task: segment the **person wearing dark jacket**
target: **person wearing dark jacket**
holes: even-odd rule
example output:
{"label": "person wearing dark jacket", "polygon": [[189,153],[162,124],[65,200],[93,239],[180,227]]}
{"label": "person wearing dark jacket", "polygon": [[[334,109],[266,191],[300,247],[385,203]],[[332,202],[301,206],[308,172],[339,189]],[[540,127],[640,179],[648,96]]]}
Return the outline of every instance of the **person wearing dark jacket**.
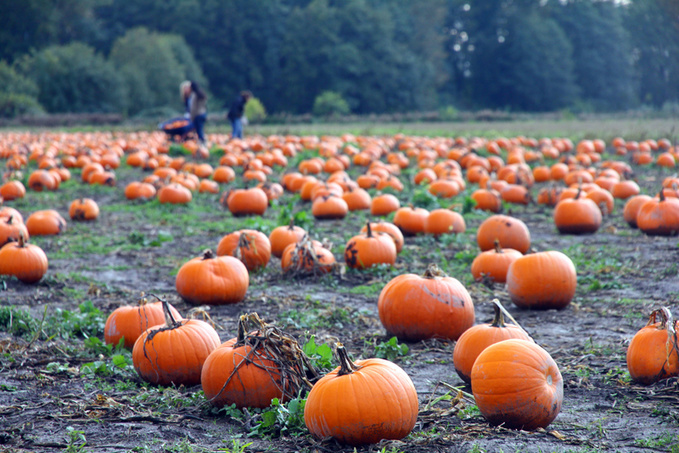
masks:
{"label": "person wearing dark jacket", "polygon": [[249,91],[242,91],[236,98],[231,105],[231,106],[227,115],[232,127],[232,138],[243,138],[243,119],[245,107],[246,104],[252,95]]}

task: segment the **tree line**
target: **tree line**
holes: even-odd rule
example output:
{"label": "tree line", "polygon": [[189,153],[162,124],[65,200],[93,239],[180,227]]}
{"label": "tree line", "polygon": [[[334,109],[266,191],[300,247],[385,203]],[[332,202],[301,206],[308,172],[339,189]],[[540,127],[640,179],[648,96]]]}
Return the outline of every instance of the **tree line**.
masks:
{"label": "tree line", "polygon": [[627,2],[596,0],[141,0],[24,0],[1,2],[0,13],[0,117],[39,112],[115,112],[130,116],[180,110],[178,86],[183,79],[197,80],[211,94],[210,109],[226,109],[239,90],[250,89],[270,113],[309,113],[325,99],[324,112],[334,107],[357,114],[465,109],[496,109],[514,111],[616,111],[637,108],[676,109],[679,104],[679,3],[675,0],[631,0]]}

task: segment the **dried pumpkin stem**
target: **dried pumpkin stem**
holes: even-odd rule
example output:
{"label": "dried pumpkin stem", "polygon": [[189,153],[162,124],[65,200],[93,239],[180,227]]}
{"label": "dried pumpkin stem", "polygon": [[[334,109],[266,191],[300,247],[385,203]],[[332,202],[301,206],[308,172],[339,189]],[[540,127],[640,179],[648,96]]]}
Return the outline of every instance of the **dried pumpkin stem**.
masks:
{"label": "dried pumpkin stem", "polygon": [[495,317],[491,325],[494,327],[505,327],[505,317],[508,319],[517,327],[528,336],[532,338],[532,337],[515,319],[503,306],[498,299],[493,299],[492,303],[494,307],[495,313]]}
{"label": "dried pumpkin stem", "polygon": [[203,252],[202,256],[202,260],[213,259],[215,258],[214,252],[210,249],[205,249]]}
{"label": "dried pumpkin stem", "polygon": [[340,363],[340,369],[337,374],[339,376],[350,374],[360,369],[351,361],[345,348],[342,343],[336,343],[336,352],[337,358]]}
{"label": "dried pumpkin stem", "polygon": [[432,263],[428,266],[423,275],[424,278],[433,279],[431,278],[442,277],[447,277],[448,275],[440,269],[437,265]]}
{"label": "dried pumpkin stem", "polygon": [[496,238],[494,241],[494,246],[496,254],[497,253],[504,253],[501,247],[501,245],[499,241],[500,240]]}
{"label": "dried pumpkin stem", "polygon": [[658,195],[659,196],[659,200],[660,202],[664,202],[666,198],[664,193],[664,189],[661,189]]}
{"label": "dried pumpkin stem", "polygon": [[166,322],[166,324],[169,328],[173,328],[181,324],[181,322],[175,319],[170,309],[170,306],[167,300],[163,299],[156,295],[152,293],[148,294],[156,299],[161,302]]}

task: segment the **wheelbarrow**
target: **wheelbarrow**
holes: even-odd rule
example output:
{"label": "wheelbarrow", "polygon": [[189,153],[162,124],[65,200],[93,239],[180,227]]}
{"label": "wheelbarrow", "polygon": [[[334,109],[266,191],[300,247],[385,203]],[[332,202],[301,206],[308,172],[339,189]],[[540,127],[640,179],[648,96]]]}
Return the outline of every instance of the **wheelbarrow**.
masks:
{"label": "wheelbarrow", "polygon": [[158,128],[164,131],[172,141],[182,141],[186,140],[188,136],[194,129],[194,125],[188,118],[182,117],[176,117],[163,122],[159,123]]}

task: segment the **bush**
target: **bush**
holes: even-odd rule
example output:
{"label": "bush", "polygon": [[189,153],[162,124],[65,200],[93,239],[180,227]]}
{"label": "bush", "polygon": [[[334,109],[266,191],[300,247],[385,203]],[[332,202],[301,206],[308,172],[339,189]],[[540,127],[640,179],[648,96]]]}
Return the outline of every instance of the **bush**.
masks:
{"label": "bush", "polygon": [[39,103],[36,98],[25,94],[17,93],[0,92],[0,118],[13,118],[20,115],[33,114],[39,114],[44,112],[43,108]]}
{"label": "bush", "polygon": [[325,91],[316,97],[313,107],[313,114],[316,116],[327,117],[337,115],[345,115],[351,112],[348,104],[341,94],[333,91]]}
{"label": "bush", "polygon": [[250,123],[258,123],[263,121],[266,119],[267,115],[266,111],[263,105],[259,99],[254,97],[249,99],[245,106],[245,110],[244,113]]}
{"label": "bush", "polygon": [[110,63],[92,48],[82,43],[76,42],[65,46],[50,46],[23,58],[18,64],[18,68],[21,73],[32,79],[39,89],[38,101],[49,113],[72,113],[117,112],[121,111],[123,99],[123,87],[121,78]]}
{"label": "bush", "polygon": [[166,107],[183,110],[179,90],[180,83],[185,80],[195,80],[202,88],[206,90],[206,80],[191,50],[180,35],[153,33],[142,27],[130,30],[123,36],[116,40],[112,48],[109,58],[123,78],[126,94],[126,110],[128,114],[135,115],[144,110],[153,108]]}

